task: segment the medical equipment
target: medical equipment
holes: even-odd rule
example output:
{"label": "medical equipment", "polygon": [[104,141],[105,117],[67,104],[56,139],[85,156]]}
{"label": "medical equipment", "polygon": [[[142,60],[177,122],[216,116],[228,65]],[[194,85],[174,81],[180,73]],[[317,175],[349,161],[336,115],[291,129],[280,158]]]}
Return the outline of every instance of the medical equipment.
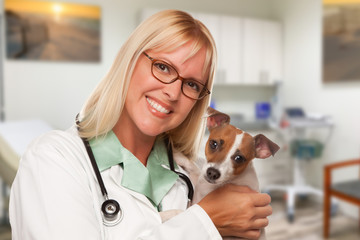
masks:
{"label": "medical equipment", "polygon": [[[106,200],[102,203],[101,210],[103,217],[103,221],[104,225],[109,226],[114,226],[119,223],[122,219],[124,214],[122,209],[120,205],[116,200],[108,198],[108,194],[102,178],[93,153],[91,147],[89,143],[85,138],[81,138],[84,144],[89,157],[103,196]],[[189,178],[184,174],[175,170],[173,155],[172,148],[171,144],[168,138],[165,138],[165,142],[167,149],[167,153],[169,162],[170,170],[176,173],[186,184],[188,188],[188,206],[193,199],[194,190],[191,182]],[[76,117],[76,124],[79,131],[79,125],[78,114]]]}
{"label": "medical equipment", "polygon": [[[261,191],[269,193],[274,190],[277,191],[284,191],[287,195],[286,199],[287,203],[287,217],[289,222],[293,222],[295,217],[296,197],[297,195],[304,196],[311,194],[323,198],[323,191],[306,183],[306,168],[310,159],[315,159],[321,157],[322,152],[326,144],[330,139],[334,125],[332,117],[321,115],[312,115],[306,114],[302,108],[298,107],[286,108],[282,125],[285,128],[281,131],[284,137],[290,144],[291,155],[293,159],[294,168],[293,171],[293,183],[289,185],[276,184],[267,186]],[[309,139],[306,133],[310,130],[314,130],[316,129],[324,129],[326,134],[322,141],[310,138]],[[333,204],[337,204],[335,200]]]}

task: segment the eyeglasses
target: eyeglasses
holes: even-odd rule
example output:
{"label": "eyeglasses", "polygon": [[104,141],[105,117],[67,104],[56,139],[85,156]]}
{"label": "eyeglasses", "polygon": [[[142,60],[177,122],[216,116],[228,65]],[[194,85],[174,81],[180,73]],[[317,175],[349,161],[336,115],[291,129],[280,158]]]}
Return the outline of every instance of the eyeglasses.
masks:
{"label": "eyeglasses", "polygon": [[152,63],[151,70],[152,74],[156,79],[165,84],[170,84],[178,80],[182,81],[181,89],[183,94],[188,97],[194,100],[199,100],[211,93],[206,87],[206,86],[198,81],[191,79],[186,79],[180,76],[175,68],[169,64],[165,62],[151,57],[144,52],[143,53]]}

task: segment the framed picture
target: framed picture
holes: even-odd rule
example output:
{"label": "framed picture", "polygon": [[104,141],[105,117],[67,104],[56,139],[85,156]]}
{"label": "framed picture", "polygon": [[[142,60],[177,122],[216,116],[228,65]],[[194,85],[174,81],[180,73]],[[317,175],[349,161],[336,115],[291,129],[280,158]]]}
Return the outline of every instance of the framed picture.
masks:
{"label": "framed picture", "polygon": [[100,29],[101,17],[101,10],[99,6],[70,3],[44,1],[22,0],[5,0],[4,2],[6,33],[6,55],[8,59],[59,61],[99,62],[101,58],[101,33]]}
{"label": "framed picture", "polygon": [[360,81],[360,0],[323,0],[323,82],[326,83],[335,82],[356,81]]}
{"label": "framed picture", "polygon": [[[2,50],[3,50],[2,46],[3,40],[3,26],[2,22],[3,18],[3,15],[0,13],[0,53],[0,122],[4,121],[5,117],[4,102],[4,83],[3,76],[3,54]],[[0,196],[1,198],[1,194],[0,192]],[[0,218],[1,220],[1,216]]]}

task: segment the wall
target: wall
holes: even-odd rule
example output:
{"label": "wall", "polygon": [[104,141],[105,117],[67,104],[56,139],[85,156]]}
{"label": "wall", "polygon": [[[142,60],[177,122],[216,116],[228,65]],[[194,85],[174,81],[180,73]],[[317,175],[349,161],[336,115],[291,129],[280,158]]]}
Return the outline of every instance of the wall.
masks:
{"label": "wall", "polygon": [[[320,113],[330,115],[334,118],[335,126],[332,135],[322,158],[311,162],[308,171],[308,182],[315,186],[322,188],[323,178],[323,165],[328,163],[347,159],[358,158],[360,153],[360,113],[358,105],[360,101],[360,81],[337,84],[322,84],[322,0],[304,0],[300,1],[274,0],[272,7],[272,13],[281,18],[284,23],[285,43],[284,48],[285,58],[284,101],[286,106],[302,106],[307,112]],[[335,175],[335,180],[340,180],[345,179],[351,175],[356,177],[358,173],[350,169]],[[353,205],[342,204],[344,211],[356,218],[358,211]]]}
{"label": "wall", "polygon": [[[221,1],[213,0],[199,0],[195,1],[189,0],[177,1],[155,0],[134,0],[130,1],[120,0],[74,0],[71,2],[100,5],[102,9],[102,59],[101,63],[96,64],[61,62],[25,61],[13,61],[5,60],[4,67],[5,107],[5,114],[6,120],[12,120],[40,118],[46,121],[55,128],[66,129],[74,122],[74,117],[80,110],[84,102],[93,89],[109,68],[117,52],[121,45],[136,26],[140,9],[145,7],[162,8],[175,8],[185,10],[222,13],[235,15],[250,16],[262,18],[268,17],[268,0],[225,0]],[[0,0],[0,11],[3,12],[3,0]]]}

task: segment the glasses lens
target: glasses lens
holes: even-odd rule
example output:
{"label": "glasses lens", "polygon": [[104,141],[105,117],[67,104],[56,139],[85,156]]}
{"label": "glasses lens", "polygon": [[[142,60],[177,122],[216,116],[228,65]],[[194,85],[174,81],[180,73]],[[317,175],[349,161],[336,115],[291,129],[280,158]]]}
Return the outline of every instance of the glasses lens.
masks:
{"label": "glasses lens", "polygon": [[205,93],[204,89],[204,85],[194,80],[189,79],[185,79],[182,84],[182,89],[184,94],[189,97],[192,98],[197,99],[201,97]]}
{"label": "glasses lens", "polygon": [[165,83],[169,83],[178,78],[178,74],[176,70],[170,65],[164,62],[160,61],[155,61],[152,66],[152,72],[155,77],[159,80]]}

